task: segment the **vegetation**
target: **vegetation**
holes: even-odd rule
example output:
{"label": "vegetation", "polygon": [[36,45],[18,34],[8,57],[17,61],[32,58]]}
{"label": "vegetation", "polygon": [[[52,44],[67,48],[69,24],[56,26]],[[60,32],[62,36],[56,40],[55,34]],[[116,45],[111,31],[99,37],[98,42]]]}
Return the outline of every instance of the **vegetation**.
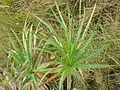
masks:
{"label": "vegetation", "polygon": [[[28,0],[24,1],[10,0],[1,0],[0,13],[1,13],[0,18],[0,30],[3,34],[0,35],[1,40],[0,47],[1,45],[0,66],[0,88],[7,90],[42,90],[70,90],[74,89],[81,90],[120,90],[119,84],[120,84],[119,78],[120,74],[119,68],[120,69],[119,53],[120,49],[119,44],[119,14],[120,10],[118,1],[110,0],[112,1],[106,0],[107,1],[101,0],[98,1],[94,0],[54,0],[56,1],[50,0]],[[2,38],[6,36],[8,38]],[[6,57],[5,53],[8,53]]]}

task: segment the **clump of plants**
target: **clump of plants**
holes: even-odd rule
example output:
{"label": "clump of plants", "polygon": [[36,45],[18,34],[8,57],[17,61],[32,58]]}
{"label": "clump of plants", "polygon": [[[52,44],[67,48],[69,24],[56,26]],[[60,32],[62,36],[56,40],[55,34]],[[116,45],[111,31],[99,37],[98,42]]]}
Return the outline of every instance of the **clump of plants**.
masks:
{"label": "clump of plants", "polygon": [[[34,89],[39,90],[41,86],[48,83],[53,80],[54,80],[58,90],[63,90],[64,85],[65,86],[67,90],[71,90],[72,82],[72,78],[75,77],[79,80],[81,80],[82,84],[85,90],[86,88],[86,84],[84,83],[83,70],[83,69],[100,68],[108,68],[111,66],[107,65],[91,64],[89,63],[95,55],[99,53],[105,49],[108,45],[102,46],[104,47],[99,47],[94,50],[90,50],[93,43],[94,35],[95,34],[91,33],[90,36],[86,36],[89,27],[96,7],[96,3],[95,5],[92,12],[90,17],[85,27],[84,28],[85,14],[85,9],[84,11],[84,15],[80,14],[82,17],[77,28],[77,32],[75,33],[73,26],[73,20],[68,7],[68,24],[65,22],[57,4],[56,5],[56,9],[57,7],[58,14],[55,13],[53,9],[51,9],[52,14],[54,15],[58,22],[61,30],[63,30],[63,36],[58,33],[57,34],[55,29],[48,21],[47,23],[43,20],[35,15],[34,15],[40,22],[37,27],[34,31],[33,25],[27,24],[27,20],[25,23],[22,33],[22,37],[18,37],[18,36],[13,29],[12,31],[15,37],[15,40],[11,39],[11,43],[12,47],[10,50],[10,59],[7,67],[9,67],[7,70],[11,85],[12,88],[27,89]],[[46,34],[39,31],[39,26],[40,28],[41,24],[46,27],[47,27],[51,35],[50,36]],[[44,58],[46,53],[55,58],[54,59],[53,61],[48,61],[47,63],[41,58],[43,57]],[[67,84],[63,85],[64,81],[67,80]],[[52,74],[52,76],[49,75]]]}

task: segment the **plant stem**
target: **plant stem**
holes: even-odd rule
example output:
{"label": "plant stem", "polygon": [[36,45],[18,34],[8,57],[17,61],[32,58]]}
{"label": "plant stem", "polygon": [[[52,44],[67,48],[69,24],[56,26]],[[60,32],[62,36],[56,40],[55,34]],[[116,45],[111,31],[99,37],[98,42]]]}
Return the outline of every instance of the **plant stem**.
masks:
{"label": "plant stem", "polygon": [[72,82],[71,77],[68,76],[67,79],[67,90],[71,90],[71,80]]}

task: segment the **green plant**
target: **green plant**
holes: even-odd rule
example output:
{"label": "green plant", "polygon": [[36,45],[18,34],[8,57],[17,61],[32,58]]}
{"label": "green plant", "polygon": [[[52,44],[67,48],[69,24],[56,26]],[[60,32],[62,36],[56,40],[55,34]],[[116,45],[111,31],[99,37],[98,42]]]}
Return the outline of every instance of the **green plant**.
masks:
{"label": "green plant", "polygon": [[[52,70],[54,69],[50,68],[44,68],[48,66],[48,63],[47,65],[42,63],[41,54],[42,56],[42,48],[44,48],[46,44],[42,43],[43,40],[38,41],[38,37],[36,35],[39,31],[39,24],[36,29],[36,30],[33,29],[33,25],[31,25],[27,24],[27,20],[24,25],[22,33],[22,37],[18,37],[18,36],[13,29],[12,31],[15,37],[15,40],[11,39],[12,50],[11,48],[10,53],[10,61],[12,61],[7,63],[10,65],[7,72],[9,72],[12,80],[11,79],[11,83],[12,81],[18,85],[19,85],[18,87],[20,90],[24,88],[29,88],[27,89],[31,88],[31,87],[34,88],[39,89],[39,85],[38,81],[43,78]],[[39,51],[33,48],[40,48],[41,46],[41,50]],[[36,87],[32,87],[33,82],[35,86]],[[40,77],[38,74],[39,72],[41,75]],[[29,85],[31,86],[30,87],[28,86],[26,87],[24,86]],[[40,66],[42,65],[43,67]]]}
{"label": "green plant", "polygon": [[[67,90],[71,90],[71,78],[72,76],[76,76],[80,81],[82,76],[79,71],[82,69],[97,68],[107,68],[111,66],[107,65],[91,65],[90,66],[89,61],[92,60],[92,57],[106,48],[107,45],[100,47],[93,51],[90,51],[91,45],[92,45],[91,43],[94,35],[92,33],[88,40],[84,39],[86,38],[86,34],[87,32],[96,7],[96,3],[90,17],[86,26],[84,30],[83,26],[85,14],[85,11],[84,14],[82,21],[81,20],[80,25],[78,28],[77,34],[75,35],[73,27],[72,19],[70,13],[70,11],[68,14],[69,21],[69,25],[66,25],[65,21],[64,20],[57,4],[56,5],[59,16],[58,17],[52,9],[52,11],[55,17],[59,23],[61,27],[64,31],[64,35],[62,37],[58,34],[56,32],[50,23],[47,23],[38,17],[36,15],[35,17],[41,21],[44,25],[46,25],[50,32],[51,32],[52,36],[50,37],[47,35],[43,33],[42,33],[38,36],[41,36],[39,37],[45,40],[47,45],[46,46],[43,50],[45,52],[49,53],[57,59],[55,59],[56,65],[59,67],[56,67],[56,74],[52,77],[57,78],[55,77],[60,77],[59,82],[59,90],[63,90],[62,89],[63,82],[67,76]],[[56,53],[50,52],[52,51],[56,51]],[[52,47],[49,47],[49,45],[52,45]],[[69,11],[69,9],[67,10]],[[74,34],[75,36],[74,38]]]}

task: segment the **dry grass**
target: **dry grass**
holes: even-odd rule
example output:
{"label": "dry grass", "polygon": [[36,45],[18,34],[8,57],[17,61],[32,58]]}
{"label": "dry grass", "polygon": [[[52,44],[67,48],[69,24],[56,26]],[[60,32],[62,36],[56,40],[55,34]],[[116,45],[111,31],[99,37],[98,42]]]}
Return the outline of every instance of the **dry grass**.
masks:
{"label": "dry grass", "polygon": [[[120,16],[120,0],[98,0],[97,2],[97,6],[90,28],[90,33],[92,30],[95,34],[96,35],[95,40],[96,42],[93,48],[106,43],[110,43],[110,47],[103,53],[98,56],[95,57],[93,63],[100,63],[113,64],[117,66],[117,67],[111,69],[95,70],[89,69],[91,70],[83,71],[86,85],[88,89],[89,90],[119,90],[120,88]],[[56,30],[60,29],[57,27],[58,23],[53,23],[54,19],[51,15],[50,8],[53,8],[54,10],[55,5],[54,0],[26,0],[24,1],[20,1],[16,2],[10,6],[7,10],[8,10],[13,14],[11,14],[13,19],[15,19],[15,22],[19,24],[14,28],[18,28],[16,29],[21,30],[21,28],[25,19],[25,17],[27,14],[28,13],[33,13],[42,18],[45,20],[48,20],[56,26]],[[69,5],[73,16],[74,18],[74,23],[79,22],[79,9],[78,11],[79,5],[79,0],[57,0],[59,7],[60,5],[60,10],[62,11],[63,17],[66,17],[66,11],[67,5]],[[86,22],[91,12],[93,7],[96,0],[82,0],[82,9],[85,5],[86,9]],[[0,39],[1,39],[0,46],[4,46],[4,44],[4,42],[7,43],[5,38],[5,41],[3,37],[7,37],[6,34],[7,36],[6,32],[10,32],[8,28],[10,27],[4,26],[6,31],[3,31],[3,29],[0,29]],[[81,82],[75,79],[74,77],[74,81],[73,83],[76,88],[82,87],[81,86]],[[34,18],[30,17],[30,21],[36,25],[37,23]],[[3,25],[3,21],[7,20],[1,16],[0,16],[2,19],[0,19],[0,25]],[[3,49],[4,48],[0,48],[1,53]],[[41,29],[44,31],[46,28]],[[63,33],[59,31],[58,31],[58,33]],[[9,26],[12,27],[14,27],[15,23],[13,26]],[[89,36],[89,32],[87,35]],[[19,32],[17,33],[22,33],[20,32]],[[66,21],[67,23],[67,18]],[[9,46],[6,44],[5,45]]]}

